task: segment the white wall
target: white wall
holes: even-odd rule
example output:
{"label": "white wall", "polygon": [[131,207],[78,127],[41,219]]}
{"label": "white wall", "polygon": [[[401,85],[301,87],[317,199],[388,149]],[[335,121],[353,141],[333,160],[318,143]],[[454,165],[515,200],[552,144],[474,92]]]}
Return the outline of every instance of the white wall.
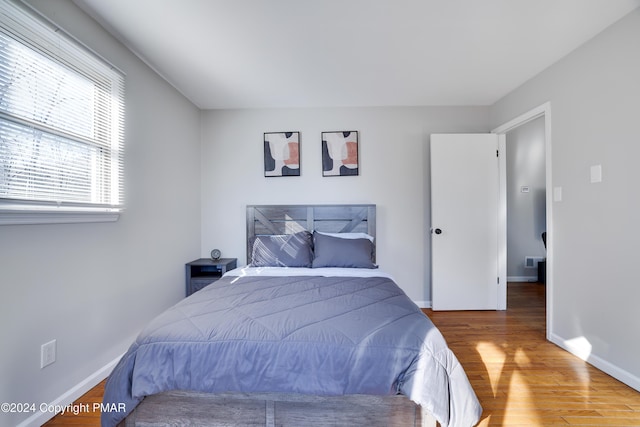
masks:
{"label": "white wall", "polygon": [[[154,316],[184,296],[184,263],[198,257],[200,248],[200,150],[199,111],[190,103],[69,1],[61,0],[33,1],[34,5],[68,31],[105,57],[126,73],[126,129],[125,176],[126,210],[116,223],[18,226],[0,226],[0,402],[29,402],[37,404],[52,402],[123,353],[141,328]],[[40,370],[40,345],[52,339],[57,339],[57,362]],[[0,426],[14,426],[32,414],[0,414]]]}
{"label": "white wall", "polygon": [[[494,105],[491,110],[493,124],[497,126],[547,101],[551,104],[552,152],[552,172],[553,186],[562,187],[563,200],[553,204],[552,230],[548,232],[553,251],[551,337],[554,341],[577,352],[584,351],[597,366],[640,390],[640,317],[638,313],[640,290],[638,283],[638,242],[640,238],[640,199],[637,186],[640,181],[640,128],[637,121],[640,116],[640,9],[636,9],[626,17]],[[603,182],[590,184],[590,166],[602,164]]]}
{"label": "white wall", "polygon": [[[30,0],[36,7],[127,73],[126,140],[126,211],[117,223],[0,227],[0,343],[0,402],[51,402],[120,355],[147,320],[184,296],[184,262],[207,254],[214,247],[245,262],[245,205],[263,203],[375,203],[378,207],[378,261],[416,301],[430,301],[428,139],[432,132],[484,132],[546,101],[552,101],[554,185],[563,187],[564,200],[555,204],[551,237],[555,251],[552,334],[558,342],[583,337],[591,344],[592,361],[639,388],[640,318],[636,314],[640,294],[635,269],[639,229],[640,208],[635,185],[640,179],[635,163],[640,156],[638,121],[640,114],[640,50],[640,14],[638,10],[491,107],[304,109],[199,111],[67,0]],[[321,177],[320,132],[328,130],[358,130],[360,134],[360,177]],[[301,130],[302,177],[263,178],[262,132]],[[39,369],[40,344],[58,339],[58,361],[45,369]],[[589,166],[602,163],[604,182],[589,184]],[[17,424],[29,415],[0,414],[0,426]]]}
{"label": "white wall", "polygon": [[[483,132],[488,130],[488,107],[452,108],[418,108],[375,108],[276,109],[205,111],[202,115],[202,240],[201,255],[206,256],[213,247],[220,248],[225,256],[238,258],[240,266],[246,263],[246,236],[245,205],[250,204],[294,204],[373,203],[377,205],[377,261],[382,269],[391,273],[397,282],[415,302],[430,302],[429,167],[429,134],[443,132]],[[359,130],[360,175],[355,177],[322,177],[321,160],[321,131]],[[264,178],[263,155],[263,132],[301,131],[301,177]]]}
{"label": "white wall", "polygon": [[[540,117],[514,129],[506,134],[507,192],[507,275],[509,281],[518,281],[537,280],[537,268],[525,268],[525,257],[530,256],[545,258],[546,252],[541,237],[541,233],[546,230],[545,173],[545,128],[544,117]],[[529,192],[522,192],[522,186],[528,187]]]}

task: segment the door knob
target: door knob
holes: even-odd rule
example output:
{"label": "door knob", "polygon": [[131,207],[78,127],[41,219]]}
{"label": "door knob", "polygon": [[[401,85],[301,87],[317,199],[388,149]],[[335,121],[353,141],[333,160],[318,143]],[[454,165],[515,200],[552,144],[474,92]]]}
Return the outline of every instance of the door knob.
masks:
{"label": "door knob", "polygon": [[442,233],[442,230],[439,228],[437,228],[434,230],[435,234],[439,234],[438,235]]}

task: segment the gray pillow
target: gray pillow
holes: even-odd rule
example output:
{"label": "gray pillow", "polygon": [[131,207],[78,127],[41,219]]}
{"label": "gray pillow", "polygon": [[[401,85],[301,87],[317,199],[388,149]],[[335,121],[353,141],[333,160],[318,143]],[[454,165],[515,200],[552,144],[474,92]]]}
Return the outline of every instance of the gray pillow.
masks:
{"label": "gray pillow", "polygon": [[314,252],[314,256],[312,264],[312,268],[329,267],[366,268],[378,268],[372,261],[374,245],[370,240],[365,238],[345,239],[314,232],[313,236]]}
{"label": "gray pillow", "polygon": [[312,244],[312,234],[306,231],[296,233],[287,235],[273,235],[257,236],[253,239],[252,246],[252,261],[250,266],[255,267],[311,267],[313,257]]}

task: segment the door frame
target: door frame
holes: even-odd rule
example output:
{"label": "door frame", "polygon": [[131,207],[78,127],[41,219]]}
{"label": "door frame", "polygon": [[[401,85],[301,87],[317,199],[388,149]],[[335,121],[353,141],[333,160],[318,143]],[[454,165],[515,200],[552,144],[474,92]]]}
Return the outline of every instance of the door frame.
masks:
{"label": "door frame", "polygon": [[[552,219],[553,219],[552,156],[551,113],[551,105],[549,101],[495,128],[492,133],[498,134],[499,148],[500,153],[505,153],[506,145],[506,133],[539,117],[544,117],[545,135],[545,184],[547,241],[546,246],[546,335],[549,340],[553,319],[553,257],[554,237]],[[498,288],[498,310],[506,310],[507,276],[507,239],[506,232],[507,228],[506,177],[506,155],[502,154],[499,160],[500,180],[499,215],[501,224],[499,228],[498,245],[499,281],[505,285]]]}

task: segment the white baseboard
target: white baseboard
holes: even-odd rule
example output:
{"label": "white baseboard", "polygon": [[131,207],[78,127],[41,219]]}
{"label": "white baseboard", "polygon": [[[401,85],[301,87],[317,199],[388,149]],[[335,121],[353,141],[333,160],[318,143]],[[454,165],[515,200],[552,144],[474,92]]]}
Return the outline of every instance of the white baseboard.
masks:
{"label": "white baseboard", "polygon": [[508,276],[507,279],[508,282],[537,282],[538,280],[537,274],[536,276]]}
{"label": "white baseboard", "polygon": [[[122,355],[101,368],[79,383],[47,405],[40,405],[48,408],[61,408],[70,405],[80,397],[98,384],[108,376],[122,357]],[[44,412],[40,409],[24,421],[17,425],[20,427],[38,427],[55,416],[57,414],[48,411]]]}
{"label": "white baseboard", "polygon": [[592,354],[584,348],[579,345],[572,345],[570,340],[566,340],[555,334],[550,334],[549,340],[570,353],[583,360],[604,372],[636,390],[640,392],[640,378],[617,366],[599,357]]}
{"label": "white baseboard", "polygon": [[414,301],[415,304],[420,308],[431,308],[432,306],[432,302],[430,301]]}

